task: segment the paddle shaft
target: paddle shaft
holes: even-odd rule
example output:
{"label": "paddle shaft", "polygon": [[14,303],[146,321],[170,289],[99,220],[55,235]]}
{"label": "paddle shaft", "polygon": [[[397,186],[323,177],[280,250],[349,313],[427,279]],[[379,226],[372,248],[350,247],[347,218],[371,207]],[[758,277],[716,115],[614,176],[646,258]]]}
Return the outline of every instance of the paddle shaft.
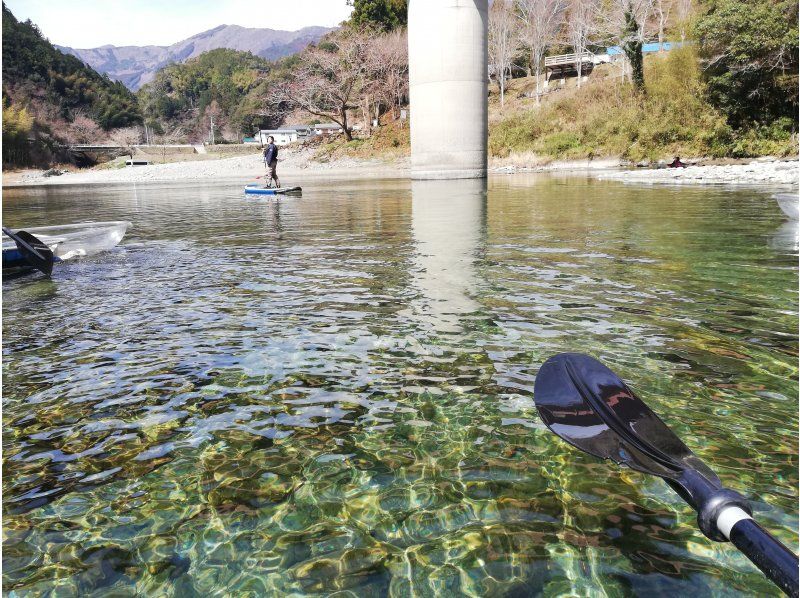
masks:
{"label": "paddle shaft", "polygon": [[712,482],[695,470],[687,469],[676,480],[664,479],[672,488],[698,512],[698,525],[706,536],[715,541],[730,541],[774,583],[790,596],[798,597],[798,559],[796,555],[767,532],[751,518],[751,508],[745,497],[734,491],[720,486],[718,481]]}
{"label": "paddle shaft", "polygon": [[634,394],[616,374],[594,358],[577,353],[563,353],[547,359],[537,374],[534,391],[534,401],[545,425],[554,433],[576,447],[594,456],[613,460],[638,471],[660,477],[696,510],[698,525],[705,536],[712,540],[722,542],[729,540],[774,583],[790,596],[798,596],[798,557],[751,519],[752,510],[746,498],[737,492],[724,487],[716,474],[698,458],[642,400]]}
{"label": "paddle shaft", "polygon": [[788,595],[794,597],[798,597],[798,557],[751,518],[746,515],[735,523],[730,530],[729,539],[740,551],[774,583]]}

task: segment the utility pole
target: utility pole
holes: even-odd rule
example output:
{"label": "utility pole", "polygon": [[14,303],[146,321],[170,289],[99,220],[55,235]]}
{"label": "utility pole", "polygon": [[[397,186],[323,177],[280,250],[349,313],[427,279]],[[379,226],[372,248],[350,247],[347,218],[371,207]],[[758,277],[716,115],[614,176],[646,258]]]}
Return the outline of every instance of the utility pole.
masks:
{"label": "utility pole", "polygon": [[214,127],[214,122],[213,115],[211,115],[210,118],[211,131],[210,132],[211,144],[213,145],[215,144]]}

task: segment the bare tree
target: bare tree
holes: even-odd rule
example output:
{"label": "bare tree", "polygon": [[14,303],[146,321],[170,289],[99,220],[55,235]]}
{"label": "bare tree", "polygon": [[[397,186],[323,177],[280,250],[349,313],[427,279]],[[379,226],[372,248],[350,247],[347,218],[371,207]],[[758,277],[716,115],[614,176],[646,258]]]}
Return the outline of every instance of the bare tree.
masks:
{"label": "bare tree", "polygon": [[113,130],[109,136],[112,141],[123,148],[130,156],[132,160],[134,151],[133,146],[140,143],[142,132],[139,127],[127,127]]}
{"label": "bare tree", "polygon": [[68,142],[72,144],[91,143],[98,143],[105,135],[100,126],[80,110],[74,118],[72,122],[67,125],[65,135]]}
{"label": "bare tree", "polygon": [[217,100],[212,100],[203,113],[204,121],[208,128],[208,140],[211,145],[215,144],[217,131],[221,132],[226,123],[223,112],[218,103]]}
{"label": "bare tree", "polygon": [[653,16],[656,22],[658,30],[659,53],[663,51],[664,36],[665,28],[669,22],[674,3],[674,0],[652,0],[652,8]]}
{"label": "bare tree", "polygon": [[693,0],[676,0],[675,3],[676,21],[680,32],[681,43],[685,42],[688,25],[692,14],[694,11],[694,4]]}
{"label": "bare tree", "polygon": [[383,64],[380,74],[383,90],[383,97],[392,108],[392,110],[399,110],[404,98],[408,96],[408,44],[406,30],[396,30],[383,36],[378,40],[378,44],[382,50],[379,55]]}
{"label": "bare tree", "polygon": [[506,73],[510,75],[510,71],[513,59],[519,49],[518,20],[514,13],[514,8],[511,0],[494,0],[489,13],[488,36],[488,52],[492,70],[497,78],[500,91],[501,107],[504,106],[505,85]]}
{"label": "bare tree", "polygon": [[577,83],[580,88],[583,70],[583,57],[592,34],[596,33],[598,18],[600,14],[600,4],[598,0],[570,0],[567,23],[567,37],[576,55],[576,67],[578,79]]}
{"label": "bare tree", "polygon": [[352,140],[352,135],[348,121],[348,110],[355,110],[363,88],[367,64],[369,37],[363,32],[348,30],[343,30],[338,36],[322,47],[310,48],[301,55],[299,65],[295,68],[290,81],[283,90],[276,93],[277,100],[319,116],[330,119],[341,126],[348,141]]}
{"label": "bare tree", "polygon": [[361,96],[361,107],[367,129],[372,115],[376,119],[389,110],[393,111],[399,108],[408,92],[408,50],[406,33],[403,29],[371,37],[366,49],[366,64]]}
{"label": "bare tree", "polygon": [[545,55],[548,49],[556,39],[563,25],[568,4],[567,0],[516,0],[517,15],[520,21],[520,38],[523,44],[530,49],[530,67],[536,78],[536,95],[537,103],[540,103],[540,79]]}
{"label": "bare tree", "polygon": [[381,111],[381,105],[384,99],[385,88],[382,79],[385,66],[384,61],[383,35],[377,35],[368,42],[366,49],[364,79],[361,89],[359,104],[364,123],[363,130],[368,137],[371,133],[371,122],[374,108],[375,119],[379,119]]}
{"label": "bare tree", "polygon": [[166,163],[166,151],[167,145],[176,144],[183,137],[187,136],[182,126],[177,126],[169,133],[165,132],[162,136],[161,142],[162,158],[162,163]]}

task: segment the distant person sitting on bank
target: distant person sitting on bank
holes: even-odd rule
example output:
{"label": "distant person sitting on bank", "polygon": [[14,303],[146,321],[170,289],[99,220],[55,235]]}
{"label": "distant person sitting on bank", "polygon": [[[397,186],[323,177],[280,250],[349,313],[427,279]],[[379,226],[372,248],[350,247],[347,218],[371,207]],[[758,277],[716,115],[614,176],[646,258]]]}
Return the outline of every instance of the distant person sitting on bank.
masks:
{"label": "distant person sitting on bank", "polygon": [[668,165],[669,168],[686,168],[688,164],[682,163],[679,156],[675,156],[673,162]]}
{"label": "distant person sitting on bank", "polygon": [[269,136],[268,139],[269,143],[264,151],[264,157],[265,165],[268,170],[268,184],[272,185],[273,179],[275,188],[280,188],[280,183],[276,172],[278,153],[278,147],[275,145],[273,136]]}

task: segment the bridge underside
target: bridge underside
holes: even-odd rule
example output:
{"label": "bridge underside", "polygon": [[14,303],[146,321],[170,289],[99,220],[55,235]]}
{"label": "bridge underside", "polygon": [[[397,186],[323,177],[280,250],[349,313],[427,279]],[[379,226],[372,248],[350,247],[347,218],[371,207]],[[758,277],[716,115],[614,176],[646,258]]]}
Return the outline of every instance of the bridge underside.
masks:
{"label": "bridge underside", "polygon": [[[552,66],[547,66],[545,70],[545,85],[549,84],[554,79],[559,79],[563,80],[570,76],[577,77],[578,75],[578,66],[575,62]],[[588,76],[592,71],[595,65],[591,62],[584,62],[581,67],[581,76]]]}

